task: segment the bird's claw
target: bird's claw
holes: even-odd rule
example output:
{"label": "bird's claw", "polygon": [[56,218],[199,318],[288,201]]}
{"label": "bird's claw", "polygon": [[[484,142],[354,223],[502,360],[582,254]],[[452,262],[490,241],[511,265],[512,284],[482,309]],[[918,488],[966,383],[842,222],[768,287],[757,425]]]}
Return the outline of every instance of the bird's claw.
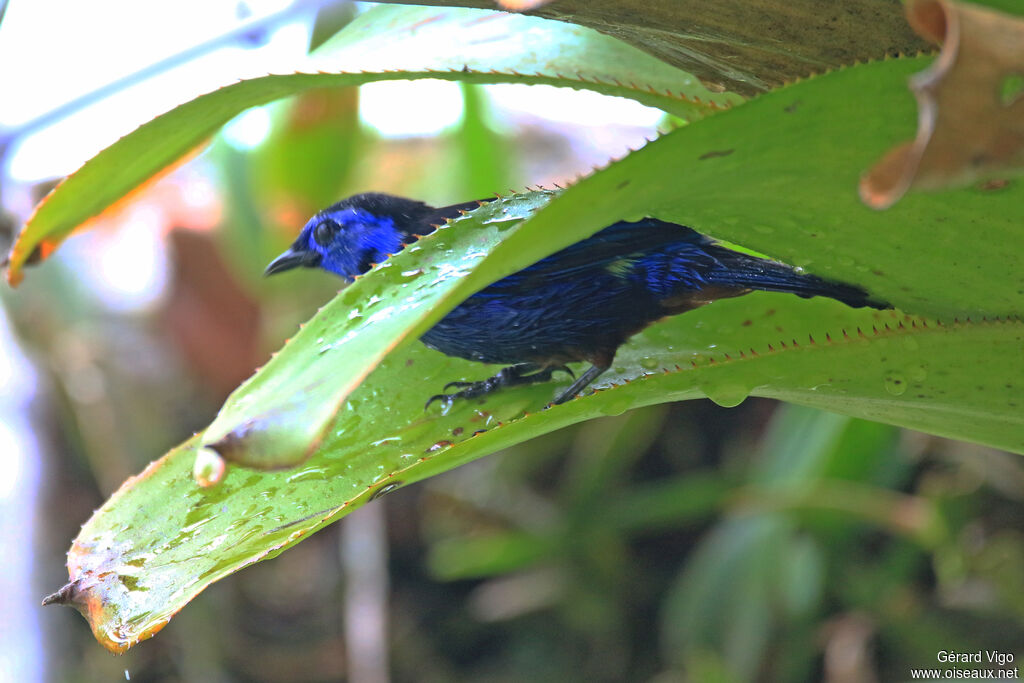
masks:
{"label": "bird's claw", "polygon": [[424,410],[428,410],[433,402],[437,400],[442,400],[446,402],[449,407],[457,396],[456,394],[440,394],[431,396],[425,404]]}
{"label": "bird's claw", "polygon": [[429,409],[430,405],[437,400],[442,400],[450,407],[455,400],[473,398],[487,393],[491,391],[495,388],[494,383],[487,380],[477,382],[452,382],[444,386],[445,391],[451,386],[466,387],[461,391],[450,393],[444,393],[432,396],[425,404],[425,409]]}
{"label": "bird's claw", "polygon": [[551,368],[552,372],[558,371],[562,371],[569,375],[573,380],[577,379],[574,373],[567,365],[562,365]]}
{"label": "bird's claw", "polygon": [[[445,402],[449,407],[457,399],[469,399],[483,396],[503,387],[531,384],[550,380],[552,372],[563,371],[576,381],[576,376],[570,368],[565,365],[546,367],[530,366],[528,370],[524,365],[506,368],[490,378],[474,382],[464,381],[454,381],[447,383],[442,390],[446,392],[451,388],[458,388],[462,390],[452,393],[443,393],[432,396],[425,404],[425,409],[429,409],[433,402],[440,400]],[[555,401],[559,402],[568,399],[564,394]]]}

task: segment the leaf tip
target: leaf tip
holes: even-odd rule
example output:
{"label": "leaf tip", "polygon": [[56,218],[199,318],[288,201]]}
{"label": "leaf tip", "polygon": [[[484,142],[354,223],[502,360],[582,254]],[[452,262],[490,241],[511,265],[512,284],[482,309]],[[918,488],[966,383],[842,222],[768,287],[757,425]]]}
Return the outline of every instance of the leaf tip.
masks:
{"label": "leaf tip", "polygon": [[80,592],[77,581],[70,581],[57,591],[43,598],[41,604],[42,606],[57,605],[65,605],[76,606],[80,601]]}
{"label": "leaf tip", "polygon": [[225,460],[214,446],[198,449],[193,467],[193,478],[198,485],[203,488],[209,488],[223,481],[227,468]]}

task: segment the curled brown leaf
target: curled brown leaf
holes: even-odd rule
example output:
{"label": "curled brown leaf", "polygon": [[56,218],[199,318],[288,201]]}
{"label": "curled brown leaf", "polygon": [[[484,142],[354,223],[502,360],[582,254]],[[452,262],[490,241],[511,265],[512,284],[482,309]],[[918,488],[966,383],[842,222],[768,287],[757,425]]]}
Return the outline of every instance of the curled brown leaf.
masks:
{"label": "curled brown leaf", "polygon": [[933,66],[911,78],[910,87],[919,102],[918,131],[915,140],[894,147],[863,176],[859,187],[862,200],[872,208],[883,209],[897,202],[909,189],[939,189],[965,185],[979,179],[999,177],[1024,172],[1024,20],[986,8],[945,0],[914,0],[905,7],[909,23],[923,37],[943,47]]}

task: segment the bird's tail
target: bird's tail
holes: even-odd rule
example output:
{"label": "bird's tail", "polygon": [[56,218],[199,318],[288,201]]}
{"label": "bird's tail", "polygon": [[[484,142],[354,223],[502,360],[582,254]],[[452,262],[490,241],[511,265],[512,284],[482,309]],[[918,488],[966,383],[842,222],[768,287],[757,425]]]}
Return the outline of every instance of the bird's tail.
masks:
{"label": "bird's tail", "polygon": [[812,275],[800,273],[785,264],[732,251],[716,245],[709,250],[722,267],[713,269],[704,276],[709,284],[720,286],[739,287],[764,291],[790,293],[807,298],[817,296],[832,298],[852,307],[891,308],[889,304],[872,298],[862,289],[856,286],[831,281]]}

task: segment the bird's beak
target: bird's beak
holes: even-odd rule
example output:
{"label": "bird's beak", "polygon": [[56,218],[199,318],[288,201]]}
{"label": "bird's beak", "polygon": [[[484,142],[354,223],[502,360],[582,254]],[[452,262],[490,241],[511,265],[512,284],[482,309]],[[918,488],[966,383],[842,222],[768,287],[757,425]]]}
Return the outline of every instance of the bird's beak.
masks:
{"label": "bird's beak", "polygon": [[321,255],[311,250],[298,250],[290,248],[273,260],[266,268],[264,272],[264,276],[268,276],[298,267],[314,267],[320,264]]}

